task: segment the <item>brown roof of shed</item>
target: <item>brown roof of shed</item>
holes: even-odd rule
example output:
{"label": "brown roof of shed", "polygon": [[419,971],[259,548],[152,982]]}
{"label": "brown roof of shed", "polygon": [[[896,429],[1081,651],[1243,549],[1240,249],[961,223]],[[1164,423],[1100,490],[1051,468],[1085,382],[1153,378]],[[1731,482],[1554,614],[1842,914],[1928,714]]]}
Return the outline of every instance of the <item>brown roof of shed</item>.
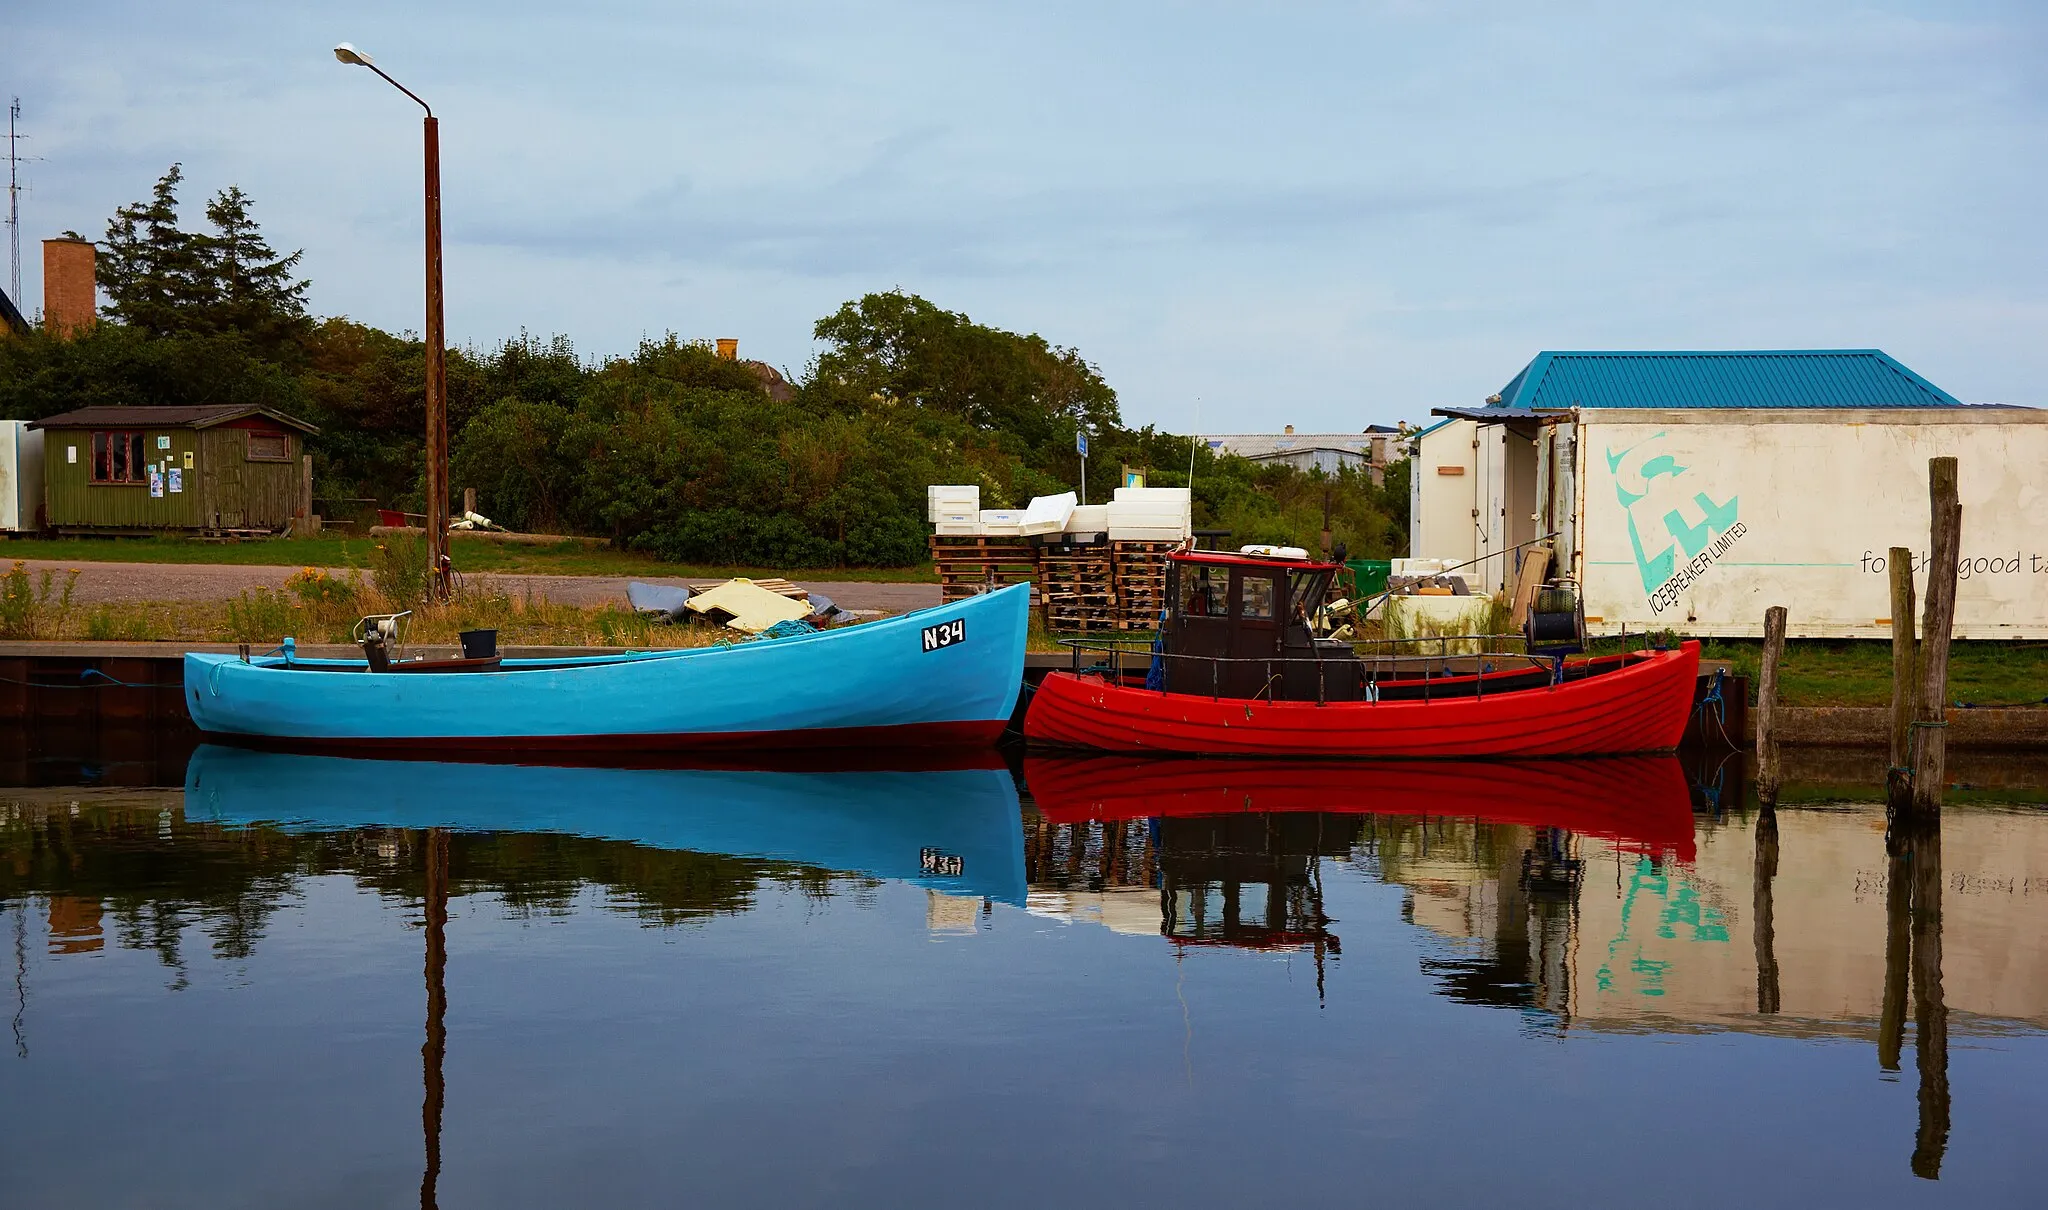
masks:
{"label": "brown roof of shed", "polygon": [[30,428],[111,428],[116,427],[157,428],[188,427],[202,429],[253,416],[261,416],[308,433],[318,433],[318,427],[270,408],[244,405],[158,406],[100,405],[88,407],[44,418],[31,424]]}

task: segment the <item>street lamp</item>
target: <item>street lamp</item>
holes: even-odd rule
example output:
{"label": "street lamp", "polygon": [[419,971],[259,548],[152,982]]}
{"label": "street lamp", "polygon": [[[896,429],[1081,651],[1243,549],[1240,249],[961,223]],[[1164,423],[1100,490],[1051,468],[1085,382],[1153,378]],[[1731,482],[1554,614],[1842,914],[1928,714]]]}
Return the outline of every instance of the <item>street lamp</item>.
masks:
{"label": "street lamp", "polygon": [[426,291],[426,525],[434,595],[443,602],[451,596],[452,561],[449,554],[448,448],[443,307],[438,121],[427,103],[375,65],[369,56],[343,41],[332,49],[338,62],[367,68],[420,105],[424,112]]}

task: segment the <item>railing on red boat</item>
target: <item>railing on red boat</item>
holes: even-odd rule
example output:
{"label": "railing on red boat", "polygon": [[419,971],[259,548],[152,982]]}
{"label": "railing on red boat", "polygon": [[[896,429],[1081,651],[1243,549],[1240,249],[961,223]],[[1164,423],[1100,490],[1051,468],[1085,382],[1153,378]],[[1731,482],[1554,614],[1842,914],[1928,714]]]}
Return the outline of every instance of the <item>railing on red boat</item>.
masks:
{"label": "railing on red boat", "polygon": [[[1513,689],[1498,686],[1501,680],[1519,673],[1540,672],[1554,685],[1568,677],[1564,656],[1495,649],[1507,644],[1524,645],[1521,635],[1480,635],[1474,634],[1352,641],[1358,660],[1319,655],[1264,657],[1230,657],[1168,652],[1156,649],[1152,637],[1059,639],[1072,653],[1074,675],[1100,675],[1119,684],[1125,683],[1124,656],[1143,655],[1162,673],[1176,661],[1208,666],[1211,699],[1221,699],[1226,665],[1260,667],[1264,673],[1262,688],[1249,700],[1270,699],[1289,668],[1314,666],[1318,704],[1328,702],[1329,673],[1333,666],[1358,677],[1364,701],[1380,701],[1379,687],[1383,682],[1410,691],[1419,685],[1423,702],[1433,696],[1485,697],[1489,679],[1496,683],[1494,693],[1529,688],[1519,676]],[[1603,670],[1599,665],[1624,662],[1631,649],[1605,654],[1581,662],[1588,672]],[[1470,661],[1469,668],[1452,669],[1452,660]],[[1476,646],[1476,650],[1452,651],[1452,644]],[[1413,654],[1400,654],[1403,646],[1422,649]],[[1107,658],[1089,660],[1090,654]]]}

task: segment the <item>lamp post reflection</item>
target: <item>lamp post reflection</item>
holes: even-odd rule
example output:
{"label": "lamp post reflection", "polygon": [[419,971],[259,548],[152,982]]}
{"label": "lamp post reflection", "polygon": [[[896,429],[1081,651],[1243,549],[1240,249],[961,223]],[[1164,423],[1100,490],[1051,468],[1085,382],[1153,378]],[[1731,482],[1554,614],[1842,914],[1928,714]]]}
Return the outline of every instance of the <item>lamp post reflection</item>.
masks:
{"label": "lamp post reflection", "polygon": [[443,1068],[446,1042],[445,931],[448,915],[448,838],[443,829],[430,829],[426,848],[425,943],[424,972],[427,1008],[425,1039],[422,1049],[424,1094],[422,1111],[425,1164],[420,1190],[421,1210],[433,1210],[437,1205],[437,1186],[440,1169],[440,1134],[445,1092]]}

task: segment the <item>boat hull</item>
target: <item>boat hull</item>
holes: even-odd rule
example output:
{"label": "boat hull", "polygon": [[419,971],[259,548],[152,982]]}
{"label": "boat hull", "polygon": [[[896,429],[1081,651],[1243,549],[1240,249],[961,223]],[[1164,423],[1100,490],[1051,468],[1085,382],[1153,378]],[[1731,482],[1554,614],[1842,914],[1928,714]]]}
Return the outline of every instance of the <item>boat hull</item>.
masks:
{"label": "boat hull", "polygon": [[1678,757],[1667,755],[1618,756],[1575,760],[1392,760],[1368,762],[1317,760],[1211,760],[1102,754],[1034,753],[1023,762],[1026,786],[1042,816],[1050,823],[1310,812],[1323,814],[1465,817],[1490,823],[1559,828],[1612,841],[1623,851],[1693,860],[1695,840],[1689,787]]}
{"label": "boat hull", "polygon": [[[185,818],[241,826],[265,824],[293,832],[385,828],[558,834],[777,861],[906,882],[949,893],[1022,905],[1026,889],[1018,798],[1011,774],[996,760],[974,767],[832,768],[829,761],[814,769],[666,767],[632,769],[354,759],[202,744],[187,766]],[[941,873],[923,858],[936,852],[956,860]]]}
{"label": "boat hull", "polygon": [[1126,687],[1070,673],[1048,674],[1033,696],[1024,725],[1026,739],[1039,745],[1124,752],[1248,756],[1398,757],[1526,757],[1614,755],[1674,750],[1689,718],[1698,675],[1699,645],[1690,641],[1672,650],[1644,653],[1628,667],[1551,687],[1436,700],[1320,703],[1215,698]]}
{"label": "boat hull", "polygon": [[670,751],[914,745],[984,745],[994,742],[1010,719],[1019,692],[1028,619],[1028,586],[1021,585],[924,611],[804,636],[706,648],[551,661],[505,660],[500,671],[456,675],[371,673],[360,664],[188,654],[184,693],[193,721],[207,735],[311,751],[523,752]]}

